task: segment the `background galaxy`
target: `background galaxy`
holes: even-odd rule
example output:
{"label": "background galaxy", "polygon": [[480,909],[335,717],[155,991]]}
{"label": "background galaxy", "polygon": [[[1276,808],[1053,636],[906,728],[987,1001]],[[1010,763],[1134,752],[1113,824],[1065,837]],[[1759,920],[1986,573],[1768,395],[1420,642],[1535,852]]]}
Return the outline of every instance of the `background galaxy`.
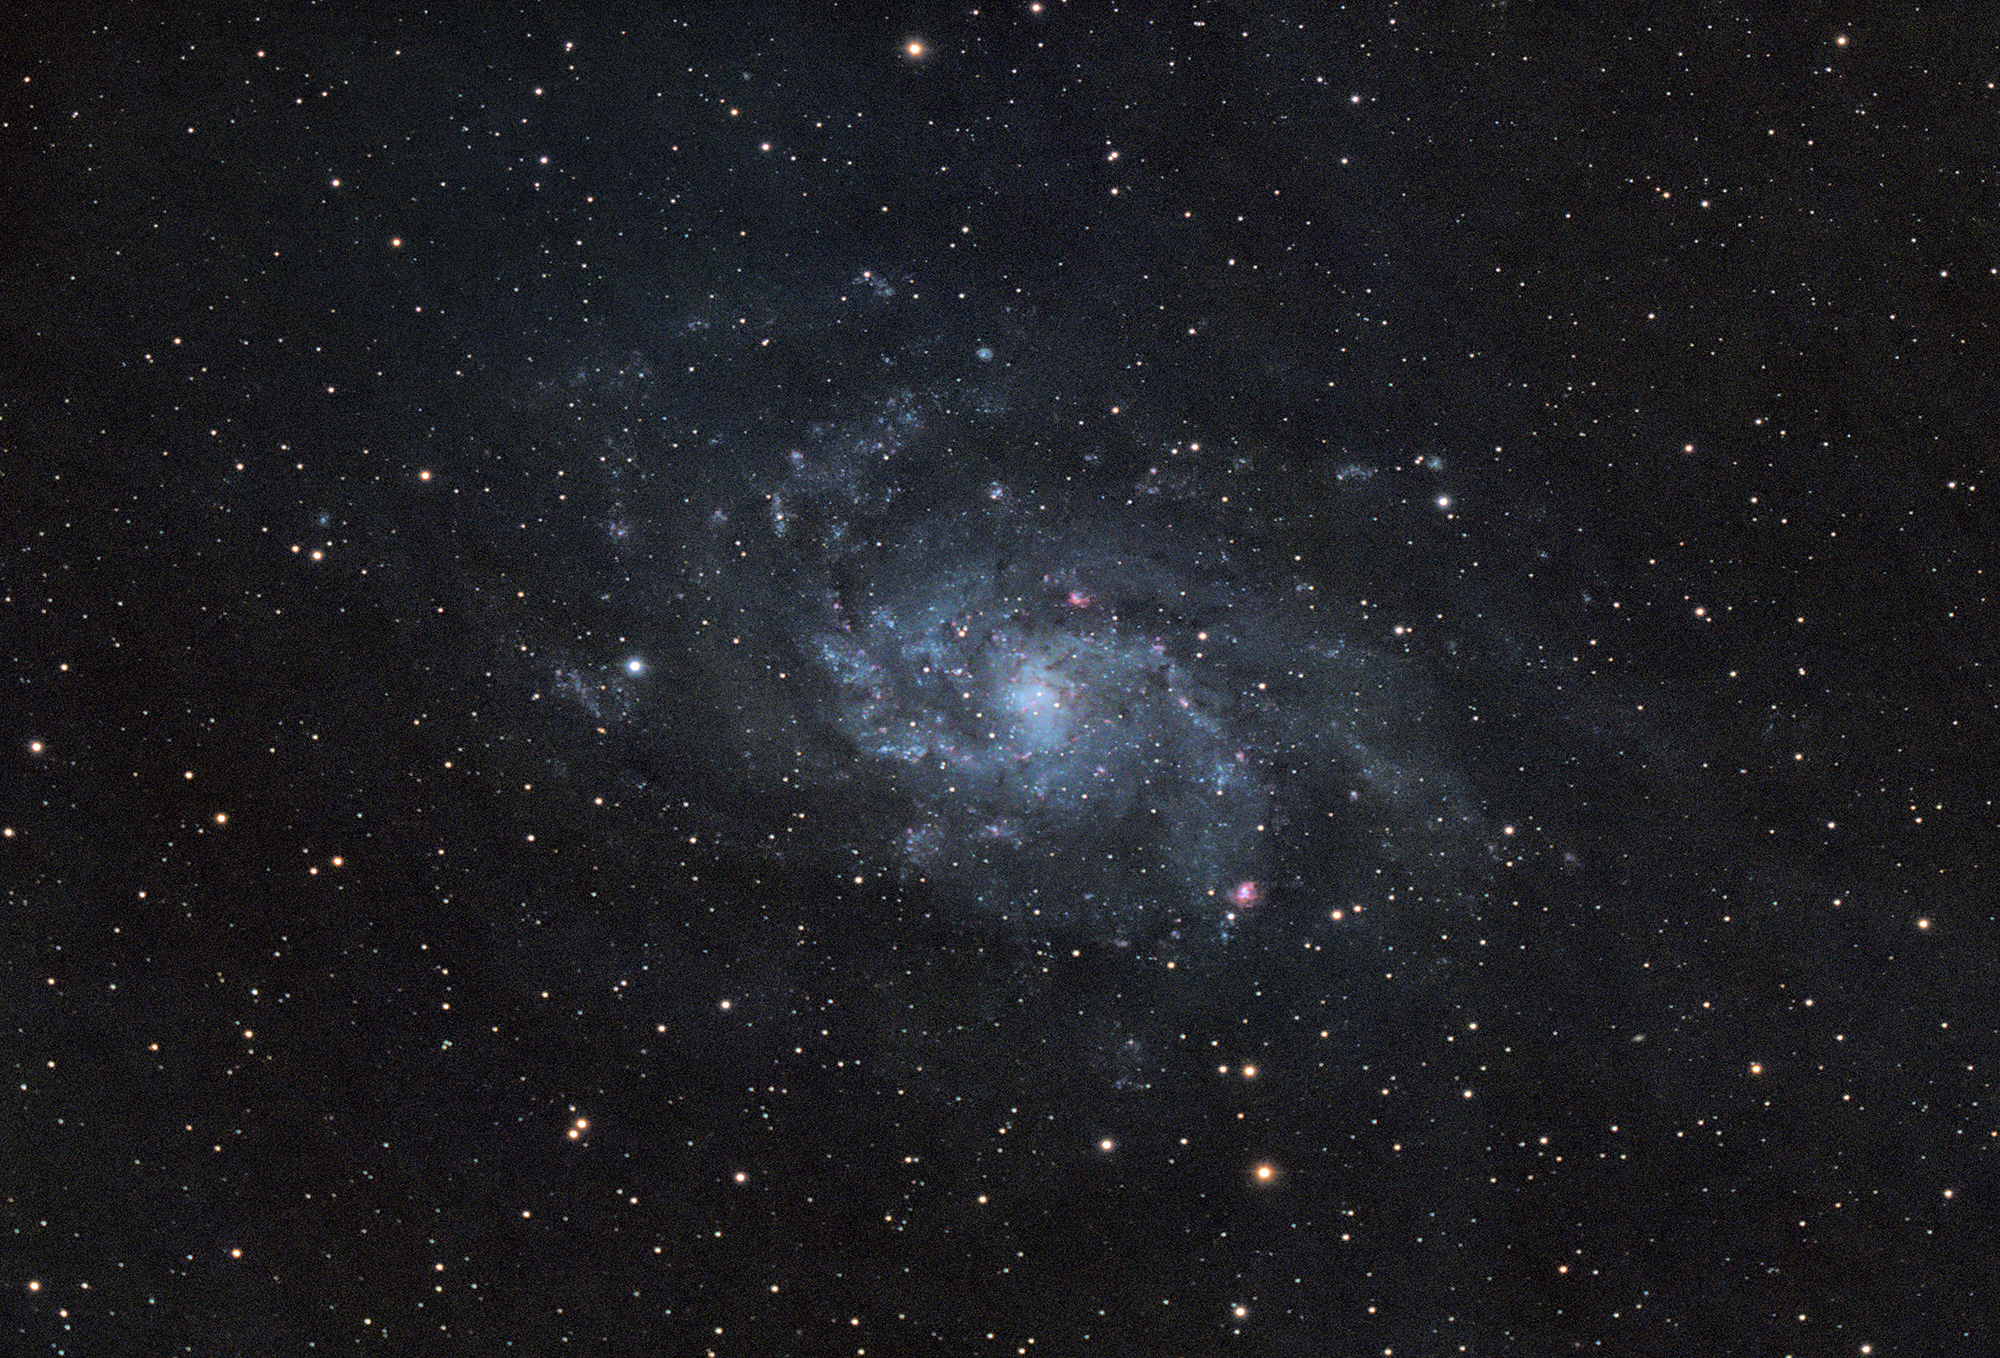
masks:
{"label": "background galaxy", "polygon": [[1994,1031],[1991,346],[2000,261],[1987,194],[1994,34],[1968,13],[1900,23],[1820,11],[1563,11],[1517,2],[1369,9],[752,9],[150,15],[114,7],[34,17],[9,46],[0,391],[10,775],[0,781],[5,917],[0,1349],[99,1354],[1938,1354],[1993,1352]]}

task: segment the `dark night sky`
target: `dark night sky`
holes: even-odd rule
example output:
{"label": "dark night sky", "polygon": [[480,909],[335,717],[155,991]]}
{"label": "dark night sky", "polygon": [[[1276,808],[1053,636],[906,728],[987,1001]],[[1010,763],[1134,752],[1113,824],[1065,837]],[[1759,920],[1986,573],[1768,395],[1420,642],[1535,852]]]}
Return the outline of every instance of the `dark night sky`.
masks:
{"label": "dark night sky", "polygon": [[222,11],[53,6],[13,26],[0,75],[0,502],[4,509],[0,1013],[0,1349],[27,1354],[1248,1355],[1992,1354],[2000,1345],[1993,570],[2000,23],[1985,7],[1437,2],[1342,6],[848,6]]}

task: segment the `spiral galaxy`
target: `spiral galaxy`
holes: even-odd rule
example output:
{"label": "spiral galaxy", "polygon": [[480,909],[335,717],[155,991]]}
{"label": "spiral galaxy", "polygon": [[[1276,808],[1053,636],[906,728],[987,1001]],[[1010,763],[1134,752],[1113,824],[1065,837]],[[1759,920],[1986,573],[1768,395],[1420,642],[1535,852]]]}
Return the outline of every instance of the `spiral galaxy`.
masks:
{"label": "spiral galaxy", "polygon": [[[842,806],[836,856],[894,870],[968,911],[1036,927],[1085,927],[1116,939],[1229,939],[1248,914],[1280,899],[1315,908],[1446,854],[1472,816],[1412,717],[1422,689],[1400,658],[1365,642],[1365,617],[1281,565],[1269,537],[1247,530],[1195,465],[1168,490],[1157,465],[1135,466],[1129,481],[1078,489],[1023,461],[1005,477],[957,461],[957,412],[946,400],[896,393],[858,417],[817,427],[806,446],[788,449],[768,483],[708,514],[710,550],[693,572],[736,617],[759,620],[758,645],[730,650],[731,686],[759,685],[787,717],[768,726],[793,738],[757,748],[749,761],[767,786],[820,789]],[[1031,447],[1041,431],[1010,415],[1002,434]]]}

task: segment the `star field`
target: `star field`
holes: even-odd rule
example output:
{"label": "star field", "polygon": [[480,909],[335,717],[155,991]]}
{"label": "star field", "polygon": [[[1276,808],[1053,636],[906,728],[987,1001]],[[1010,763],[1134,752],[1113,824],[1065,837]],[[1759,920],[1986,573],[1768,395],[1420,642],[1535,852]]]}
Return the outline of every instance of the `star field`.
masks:
{"label": "star field", "polygon": [[1972,11],[1551,10],[1516,2],[1257,9],[1020,4],[866,12],[58,10],[21,20],[0,83],[11,268],[0,291],[0,486],[5,492],[0,900],[5,907],[0,1349],[47,1354],[1900,1354],[1992,1353],[1995,1192],[1993,523],[1984,506],[1999,243],[1989,191],[1992,26]]}

